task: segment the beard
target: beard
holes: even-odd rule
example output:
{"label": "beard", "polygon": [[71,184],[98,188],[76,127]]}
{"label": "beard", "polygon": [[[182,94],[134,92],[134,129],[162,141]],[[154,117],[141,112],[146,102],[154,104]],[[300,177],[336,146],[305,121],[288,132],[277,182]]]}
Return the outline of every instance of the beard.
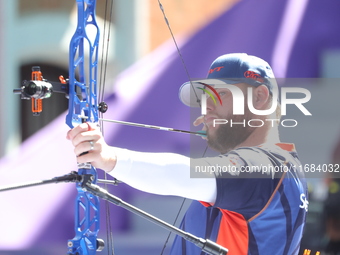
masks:
{"label": "beard", "polygon": [[[253,118],[253,114],[247,109],[244,115],[240,116],[239,114],[235,116],[231,114],[225,119],[229,121],[227,124],[219,124],[216,128],[214,133],[208,132],[211,128],[207,127],[207,134],[208,146],[213,149],[223,154],[228,152],[232,150],[247,139],[250,135],[255,129],[255,127],[251,127],[247,125],[248,121]],[[233,124],[236,122],[241,124]],[[233,123],[231,126],[231,122]]]}

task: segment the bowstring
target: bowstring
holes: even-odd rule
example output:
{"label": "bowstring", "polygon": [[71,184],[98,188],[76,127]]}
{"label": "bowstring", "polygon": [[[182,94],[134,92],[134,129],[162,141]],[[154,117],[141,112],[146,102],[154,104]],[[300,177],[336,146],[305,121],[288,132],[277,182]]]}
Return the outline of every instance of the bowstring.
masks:
{"label": "bowstring", "polygon": [[160,0],[158,0],[158,2],[161,12],[162,10],[163,17],[165,21],[171,35],[171,37],[175,45],[176,49],[186,73],[186,75],[193,89],[196,99],[200,106],[201,106],[201,104],[195,89],[194,89],[193,85],[192,80],[187,67],[184,60],[183,56],[176,40],[165,12],[164,8]]}
{"label": "bowstring", "polygon": [[[106,0],[105,3],[104,27],[103,32],[104,32],[102,44],[102,49],[101,66],[104,68],[101,68],[100,81],[101,84],[103,85],[99,93],[102,102],[104,100],[105,86],[107,74],[108,59],[109,47],[111,33],[111,29],[113,12],[113,0]],[[104,35],[107,33],[107,36]]]}
{"label": "bowstring", "polygon": [[[161,12],[162,10],[163,17],[171,35],[171,37],[175,45],[176,49],[181,61],[183,67],[184,67],[186,75],[190,83],[190,85],[195,95],[197,102],[201,108],[201,100],[199,99],[193,84],[192,80],[180,49],[174,35],[168,19],[165,12],[163,5],[162,6],[161,0],[158,0],[158,2]],[[177,223],[177,221],[185,203],[187,199],[183,197],[183,200],[174,221],[173,225],[175,226]],[[162,255],[166,248],[168,242],[172,233],[173,232],[169,232],[164,244],[160,255]],[[204,157],[207,151],[208,147],[207,145],[202,156],[203,157]]]}
{"label": "bowstring", "polygon": [[[106,81],[109,51],[109,46],[111,30],[112,19],[113,9],[113,0],[105,0],[105,7],[104,22],[102,46],[101,59],[100,71],[98,89],[98,102],[104,102],[105,87]],[[111,216],[110,204],[106,199],[105,203],[106,221],[107,252],[110,255],[110,250],[112,255],[114,255],[114,245],[112,227],[111,219],[110,214]],[[103,122],[100,120],[99,124],[102,135],[104,136],[104,129]],[[108,175],[106,171],[104,171],[104,179],[106,180],[108,179]],[[100,119],[103,119],[103,113],[99,111]],[[106,190],[108,190],[108,186],[106,182],[104,186]]]}

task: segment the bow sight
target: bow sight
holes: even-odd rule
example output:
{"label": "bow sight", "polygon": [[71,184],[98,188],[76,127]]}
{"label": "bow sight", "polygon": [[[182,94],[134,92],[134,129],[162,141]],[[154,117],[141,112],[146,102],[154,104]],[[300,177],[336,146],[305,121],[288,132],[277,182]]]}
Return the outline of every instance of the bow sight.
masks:
{"label": "bow sight", "polygon": [[[54,93],[64,93],[67,99],[69,96],[69,87],[68,80],[65,80],[63,76],[59,76],[59,82],[52,82],[47,80],[43,78],[42,73],[39,66],[33,66],[32,69],[31,81],[24,80],[22,83],[22,87],[13,90],[13,94],[21,94],[21,99],[32,100],[32,112],[34,116],[39,116],[42,111],[42,99],[49,98]],[[105,102],[101,102],[98,106],[98,110],[102,113],[104,113],[108,110],[108,106]],[[77,93],[78,97],[81,101],[82,97],[81,92]]]}

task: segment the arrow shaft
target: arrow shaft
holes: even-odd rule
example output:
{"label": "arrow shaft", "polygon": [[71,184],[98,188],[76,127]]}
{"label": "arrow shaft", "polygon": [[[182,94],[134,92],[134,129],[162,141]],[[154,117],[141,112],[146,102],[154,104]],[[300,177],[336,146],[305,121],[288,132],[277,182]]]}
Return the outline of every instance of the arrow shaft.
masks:
{"label": "arrow shaft", "polygon": [[114,120],[106,119],[99,118],[100,121],[108,122],[125,125],[130,126],[140,127],[153,129],[167,131],[175,132],[184,133],[202,136],[205,136],[206,132],[204,131],[190,131],[177,129],[159,126],[144,124],[130,122]]}

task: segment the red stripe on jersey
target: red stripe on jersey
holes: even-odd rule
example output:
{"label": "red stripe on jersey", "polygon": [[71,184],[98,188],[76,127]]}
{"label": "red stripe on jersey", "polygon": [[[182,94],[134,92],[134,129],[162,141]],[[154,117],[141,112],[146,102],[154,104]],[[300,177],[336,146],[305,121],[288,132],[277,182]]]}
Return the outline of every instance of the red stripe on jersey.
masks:
{"label": "red stripe on jersey", "polygon": [[249,243],[248,234],[248,226],[246,221],[242,215],[235,212],[220,209],[222,216],[220,224],[220,228],[217,239],[217,243],[221,245],[229,250],[228,255],[248,255],[248,241]]}
{"label": "red stripe on jersey", "polygon": [[[229,250],[228,255],[248,255],[248,245],[249,241],[248,236],[248,226],[247,222],[241,214],[235,212],[222,209],[218,208],[222,214],[218,233],[216,243],[228,249]],[[200,201],[203,206],[208,207],[213,206],[209,203]]]}

